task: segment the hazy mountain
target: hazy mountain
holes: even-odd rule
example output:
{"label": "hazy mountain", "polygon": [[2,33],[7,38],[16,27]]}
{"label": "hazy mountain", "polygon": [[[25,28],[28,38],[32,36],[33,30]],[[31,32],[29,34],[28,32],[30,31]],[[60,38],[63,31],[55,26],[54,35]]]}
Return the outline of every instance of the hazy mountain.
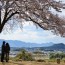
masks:
{"label": "hazy mountain", "polygon": [[[39,43],[41,44],[33,43],[27,43],[22,41],[14,40],[4,40],[10,44],[10,47],[13,47],[11,48],[16,50],[18,48],[25,48],[26,46],[26,49],[31,50],[35,50],[33,49],[40,48],[42,50],[58,50],[65,51],[65,44],[61,43],[59,43],[55,44],[51,42],[49,43]],[[0,47],[1,47],[3,40],[0,40]]]}
{"label": "hazy mountain", "polygon": [[61,43],[57,44],[55,44],[49,47],[49,49],[54,49],[52,50],[56,49],[54,50],[60,50],[65,49],[65,44]]}
{"label": "hazy mountain", "polygon": [[[41,44],[33,43],[27,43],[22,41],[14,40],[4,40],[9,43],[11,47],[46,47],[51,46],[55,43],[49,42],[51,43],[39,43]],[[3,40],[0,40],[0,47],[2,44]]]}
{"label": "hazy mountain", "polygon": [[61,43],[57,43],[59,44],[55,44],[51,46],[47,47],[41,47],[42,50],[45,50],[43,49],[48,50],[62,50],[60,51],[65,50],[65,44]]}

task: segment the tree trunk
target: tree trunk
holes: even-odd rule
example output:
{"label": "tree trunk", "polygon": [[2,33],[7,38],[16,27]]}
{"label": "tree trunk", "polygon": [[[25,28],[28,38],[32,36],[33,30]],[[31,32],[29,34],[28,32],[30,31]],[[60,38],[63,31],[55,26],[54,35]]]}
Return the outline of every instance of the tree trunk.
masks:
{"label": "tree trunk", "polygon": [[0,34],[2,31],[3,27],[4,26],[0,25]]}

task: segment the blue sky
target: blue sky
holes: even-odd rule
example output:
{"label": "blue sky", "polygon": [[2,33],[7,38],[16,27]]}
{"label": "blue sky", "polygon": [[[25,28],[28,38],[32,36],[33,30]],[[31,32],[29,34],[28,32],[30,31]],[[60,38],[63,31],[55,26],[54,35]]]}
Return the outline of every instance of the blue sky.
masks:
{"label": "blue sky", "polygon": [[[0,33],[0,39],[11,40],[18,40],[26,42],[37,43],[47,43],[51,42],[56,43],[65,43],[65,38],[63,38],[59,36],[55,35],[50,31],[46,30],[48,31],[44,30],[43,30],[40,28],[38,27],[37,29],[35,25],[32,24],[34,23],[26,22],[25,21],[25,26],[23,23],[23,29],[17,28],[17,30],[16,30],[12,33],[13,32],[7,33],[2,33],[4,32]],[[63,11],[62,9],[62,13],[55,12],[52,8],[52,14],[54,11],[55,14],[59,14],[60,17],[65,15],[64,9]]]}
{"label": "blue sky", "polygon": [[36,43],[50,43],[48,42],[61,43],[59,42],[63,43],[61,42],[65,43],[65,38],[61,38],[60,36],[55,35],[50,31],[46,30],[48,31],[42,29],[38,27],[37,29],[36,26],[33,25],[33,23],[30,23],[30,24],[27,22],[26,21],[24,26],[23,24],[23,29],[21,29],[19,28],[12,33],[13,32],[7,33],[1,33],[0,35],[0,39],[11,40],[18,40],[27,42]]}

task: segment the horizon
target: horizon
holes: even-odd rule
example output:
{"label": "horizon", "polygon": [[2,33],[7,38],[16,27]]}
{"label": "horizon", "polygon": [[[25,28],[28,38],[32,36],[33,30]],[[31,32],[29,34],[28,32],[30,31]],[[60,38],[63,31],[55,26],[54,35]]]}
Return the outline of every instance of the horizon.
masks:
{"label": "horizon", "polygon": [[1,42],[6,41],[4,42],[11,41],[15,41],[27,43],[33,44],[31,43],[36,44],[46,44],[50,43],[57,44],[65,44],[65,43],[60,42],[58,43],[51,42],[41,43],[37,43],[29,42],[18,40],[10,40],[0,39],[0,41],[3,41]]}
{"label": "horizon", "polygon": [[0,48],[2,46],[2,42],[5,41],[7,43],[9,43],[10,47],[14,47],[23,48],[27,48],[40,47],[46,47],[55,46],[57,44],[63,46],[65,46],[65,44],[63,43],[51,43],[53,42],[45,43],[41,43],[39,44],[35,43],[25,42],[17,40],[6,40],[0,39]]}

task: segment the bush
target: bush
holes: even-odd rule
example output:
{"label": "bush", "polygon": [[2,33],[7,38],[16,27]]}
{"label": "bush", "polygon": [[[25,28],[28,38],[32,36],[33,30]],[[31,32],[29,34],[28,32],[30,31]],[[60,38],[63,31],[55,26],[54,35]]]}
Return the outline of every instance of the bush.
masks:
{"label": "bush", "polygon": [[33,54],[26,52],[28,51],[23,50],[16,56],[16,60],[20,60],[21,59],[25,61],[32,61],[33,60],[32,55]]}
{"label": "bush", "polygon": [[58,58],[62,59],[65,58],[65,54],[63,53],[51,53],[50,55],[50,59],[54,59]]}

